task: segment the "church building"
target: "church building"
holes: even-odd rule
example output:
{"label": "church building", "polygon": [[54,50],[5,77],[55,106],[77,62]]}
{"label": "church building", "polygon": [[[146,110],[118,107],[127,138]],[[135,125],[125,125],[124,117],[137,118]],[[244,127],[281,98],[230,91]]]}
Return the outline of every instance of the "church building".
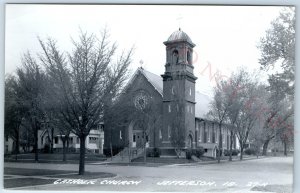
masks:
{"label": "church building", "polygon": [[[136,71],[124,89],[124,94],[133,96],[129,99],[125,97],[120,99],[130,103],[134,109],[142,114],[148,110],[145,117],[150,117],[147,124],[141,124],[139,116],[130,116],[131,112],[127,114],[128,118],[125,125],[115,128],[110,128],[105,126],[104,148],[108,150],[111,146],[119,148],[120,150],[128,148],[133,149],[143,148],[144,144],[148,148],[159,148],[162,153],[174,152],[176,144],[180,145],[183,149],[203,147],[205,151],[205,156],[216,157],[216,150],[218,146],[219,134],[218,123],[207,119],[205,117],[209,110],[209,104],[212,99],[207,95],[195,90],[195,85],[198,78],[194,75],[193,56],[193,48],[196,46],[188,35],[180,29],[172,33],[164,44],[166,48],[165,70],[161,76],[152,73],[140,67]],[[230,126],[226,125],[222,129],[222,149],[229,149],[230,141]],[[235,136],[233,149],[236,149],[238,144]]]}

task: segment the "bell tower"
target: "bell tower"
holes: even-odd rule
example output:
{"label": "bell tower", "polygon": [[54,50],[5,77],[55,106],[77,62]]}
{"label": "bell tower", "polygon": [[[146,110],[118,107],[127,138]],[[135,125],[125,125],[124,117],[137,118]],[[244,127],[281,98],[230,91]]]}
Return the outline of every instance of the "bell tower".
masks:
{"label": "bell tower", "polygon": [[172,135],[172,132],[176,132],[181,131],[181,135],[184,140],[185,147],[192,147],[195,142],[195,136],[193,136],[195,132],[195,84],[197,77],[195,77],[193,72],[194,68],[192,61],[193,61],[193,49],[195,45],[191,40],[189,36],[179,28],[179,30],[172,33],[168,39],[164,44],[166,47],[166,56],[165,71],[162,76],[163,80],[163,145],[166,147],[172,147],[172,142],[177,135]]}

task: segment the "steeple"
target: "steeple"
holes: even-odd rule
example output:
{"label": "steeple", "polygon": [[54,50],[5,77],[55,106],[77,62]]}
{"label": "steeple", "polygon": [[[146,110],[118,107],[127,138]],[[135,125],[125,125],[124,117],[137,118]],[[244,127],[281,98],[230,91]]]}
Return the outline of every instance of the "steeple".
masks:
{"label": "steeple", "polygon": [[[195,45],[189,36],[179,28],[180,29],[172,33],[169,37],[167,41],[163,42],[166,47],[166,56],[165,71],[163,75],[161,75],[163,79],[163,122],[164,134],[163,141],[169,141],[171,136],[170,132],[174,131],[176,128],[180,127],[180,129],[184,130],[184,134],[186,146],[188,146],[188,144],[190,133],[194,133],[195,127],[195,84],[197,77],[194,76],[193,71],[193,49]],[[184,124],[180,126],[175,123],[176,120],[180,120],[180,124]]]}
{"label": "steeple", "polygon": [[166,57],[165,70],[165,74],[174,73],[186,74],[190,76],[190,78],[196,80],[196,78],[193,74],[193,49],[195,46],[190,37],[184,32],[179,28],[180,29],[174,32],[169,36],[168,40],[164,42],[164,43],[166,47]]}

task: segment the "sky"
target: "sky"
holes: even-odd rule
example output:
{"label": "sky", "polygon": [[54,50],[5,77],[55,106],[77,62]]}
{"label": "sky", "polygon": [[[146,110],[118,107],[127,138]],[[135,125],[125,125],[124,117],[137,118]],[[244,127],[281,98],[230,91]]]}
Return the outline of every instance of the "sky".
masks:
{"label": "sky", "polygon": [[[163,44],[173,32],[179,29],[187,33],[196,46],[194,50],[194,73],[198,78],[196,84],[196,90],[212,96],[212,89],[216,82],[210,76],[217,72],[226,78],[233,72],[240,68],[258,72],[260,67],[258,60],[260,56],[260,52],[257,47],[261,38],[270,27],[270,23],[278,16],[283,7],[277,6],[194,6],[172,5],[53,5],[38,4],[16,5],[10,4],[6,6],[5,29],[5,73],[12,73],[21,65],[21,56],[29,50],[34,57],[42,51],[37,38],[45,39],[50,37],[56,40],[59,47],[62,51],[72,51],[72,40],[77,38],[80,30],[95,34],[100,36],[100,32],[106,27],[110,34],[110,40],[118,44],[118,51],[116,56],[124,50],[134,47],[133,63],[129,66],[132,73],[140,66],[151,72],[160,75],[164,73],[164,67],[166,60],[165,45]],[[267,81],[267,72],[260,72],[260,81]],[[208,65],[211,67],[211,73],[209,70]]]}

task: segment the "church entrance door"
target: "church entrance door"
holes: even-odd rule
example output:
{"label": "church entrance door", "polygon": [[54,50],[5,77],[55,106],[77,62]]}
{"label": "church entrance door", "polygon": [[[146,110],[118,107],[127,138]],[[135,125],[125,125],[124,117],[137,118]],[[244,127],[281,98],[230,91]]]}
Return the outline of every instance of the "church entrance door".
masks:
{"label": "church entrance door", "polygon": [[191,135],[189,135],[188,140],[188,146],[189,148],[193,148],[193,140]]}
{"label": "church entrance door", "polygon": [[142,131],[134,131],[133,135],[135,136],[134,139],[135,137],[136,147],[139,148],[143,147],[143,136]]}

